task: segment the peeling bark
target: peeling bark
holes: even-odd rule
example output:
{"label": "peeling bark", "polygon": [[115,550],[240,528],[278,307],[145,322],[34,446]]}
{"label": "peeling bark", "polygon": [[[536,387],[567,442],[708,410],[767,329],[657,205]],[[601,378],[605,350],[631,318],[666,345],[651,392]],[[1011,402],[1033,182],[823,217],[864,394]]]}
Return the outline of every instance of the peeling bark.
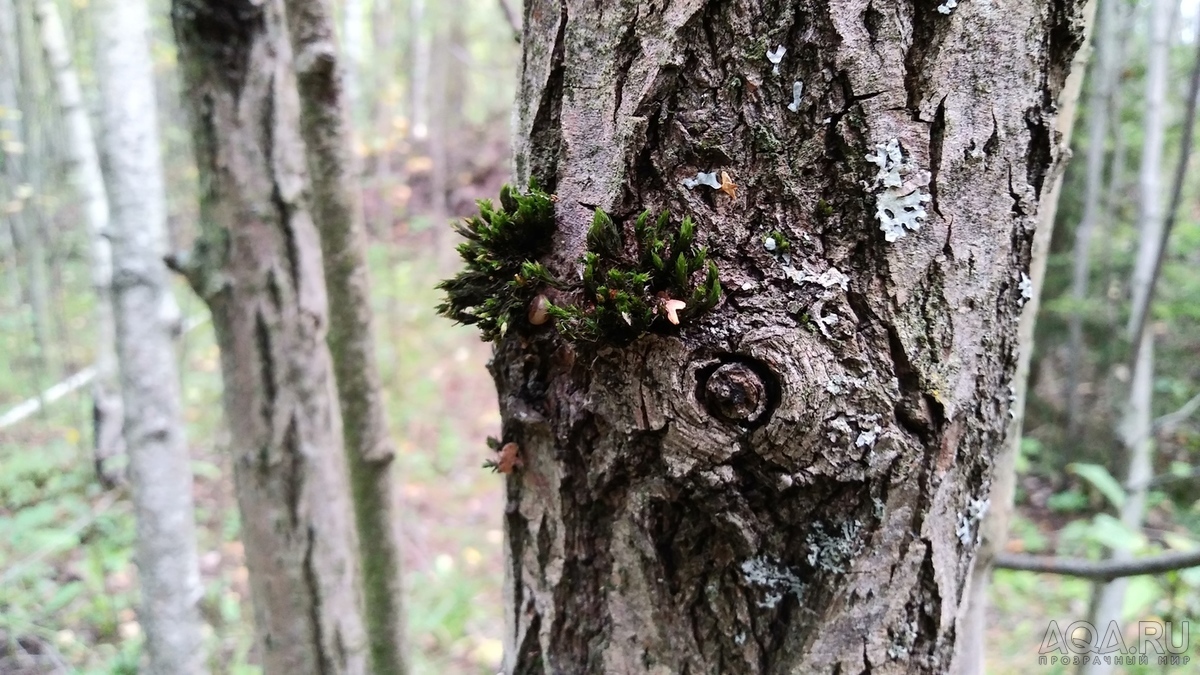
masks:
{"label": "peeling bark", "polygon": [[[525,467],[508,478],[505,673],[694,673],[943,672],[950,668],[961,602],[988,494],[991,459],[1005,438],[1019,314],[1039,200],[1056,158],[1054,106],[1081,38],[1080,3],[968,0],[946,15],[932,2],[777,2],[529,0],[526,5],[516,136],[517,179],[534,178],[558,196],[555,251],[544,261],[559,278],[578,278],[578,260],[596,206],[626,224],[644,208],[692,216],[728,291],[721,305],[692,324],[643,338],[627,348],[571,348],[544,330],[503,338],[491,365],[502,407],[504,442],[518,442]],[[932,196],[924,225],[889,244],[875,215],[877,167],[866,155],[896,139],[915,185]],[[727,171],[738,186],[735,195],[681,183],[698,172]],[[737,399],[750,400],[762,389],[763,412],[730,414]],[[792,243],[787,260],[763,245],[773,230]],[[778,45],[787,47],[776,76],[764,54]],[[804,85],[793,110],[795,81]]]}
{"label": "peeling bark", "polygon": [[221,354],[226,415],[231,428],[236,488],[264,672],[296,675],[367,672],[367,644],[361,617],[360,565],[331,360],[326,342],[328,312],[318,235],[303,195],[307,188],[296,85],[279,0],[174,1],[172,15],[191,112],[200,179],[202,233],[190,258],[174,261],[211,309]]}

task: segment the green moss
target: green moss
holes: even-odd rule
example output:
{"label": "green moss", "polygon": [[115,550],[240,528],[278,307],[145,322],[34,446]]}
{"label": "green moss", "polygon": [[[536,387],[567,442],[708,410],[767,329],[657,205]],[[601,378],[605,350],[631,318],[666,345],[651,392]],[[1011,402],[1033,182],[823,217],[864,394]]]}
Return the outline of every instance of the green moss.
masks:
{"label": "green moss", "polygon": [[824,199],[819,199],[816,209],[816,215],[819,219],[824,220],[828,219],[829,217],[833,215],[833,207]]}
{"label": "green moss", "polygon": [[[669,214],[665,211],[655,219],[648,210],[637,217],[633,229],[633,246],[627,247],[622,229],[603,211],[597,210],[587,237],[588,250],[583,259],[582,285],[579,303],[571,305],[551,305],[548,310],[562,335],[575,342],[609,342],[625,345],[657,327],[665,327],[673,323],[669,318],[673,311],[680,324],[712,308],[720,298],[721,286],[715,264],[707,259],[707,248],[695,244],[696,224],[685,216],[677,227],[672,227]],[[671,301],[682,301],[686,306],[682,307]]]}
{"label": "green moss", "polygon": [[[764,239],[764,245],[768,246],[768,250],[778,254],[784,253],[790,251],[790,242],[782,232],[778,230],[773,230]],[[772,244],[767,244],[768,240]]]}
{"label": "green moss", "polygon": [[479,213],[454,227],[466,239],[457,249],[465,264],[463,271],[437,286],[446,293],[446,301],[437,307],[439,314],[464,324],[478,326],[484,340],[496,340],[513,324],[524,321],[528,305],[543,284],[553,284],[554,280],[536,259],[549,252],[555,225],[552,199],[531,181],[529,191],[524,195],[506,185],[501,189],[499,210],[488,200],[478,201]]}
{"label": "green moss", "polygon": [[501,191],[501,209],[496,210],[488,200],[479,201],[480,213],[456,228],[468,240],[457,248],[466,265],[461,273],[439,285],[448,299],[437,308],[442,315],[465,324],[478,326],[484,340],[496,340],[512,327],[530,328],[528,314],[530,303],[549,286],[558,289],[558,300],[545,306],[560,335],[573,342],[626,344],[656,328],[684,322],[714,307],[721,296],[720,276],[705,247],[696,245],[696,223],[687,216],[674,227],[667,211],[654,218],[647,210],[633,224],[633,240],[627,243],[624,229],[602,210],[597,209],[586,237],[587,250],[581,260],[581,280],[570,283],[554,278],[536,259],[548,253],[554,228],[553,201],[533,185],[525,196],[506,186]]}

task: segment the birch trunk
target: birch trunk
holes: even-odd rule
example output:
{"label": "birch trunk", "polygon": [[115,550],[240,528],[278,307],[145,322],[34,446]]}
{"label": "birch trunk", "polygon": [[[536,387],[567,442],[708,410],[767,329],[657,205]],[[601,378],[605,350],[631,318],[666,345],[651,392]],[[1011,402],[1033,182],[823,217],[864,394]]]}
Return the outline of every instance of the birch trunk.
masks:
{"label": "birch trunk", "polygon": [[1119,75],[1119,64],[1117,60],[1118,0],[1097,0],[1100,4],[1099,30],[1096,41],[1097,57],[1091,80],[1091,87],[1088,103],[1088,140],[1086,162],[1086,177],[1082,217],[1075,230],[1071,290],[1072,306],[1068,324],[1067,421],[1067,437],[1070,442],[1076,442],[1080,429],[1080,382],[1084,351],[1082,307],[1088,296],[1091,265],[1091,242],[1100,216],[1109,121],[1110,103]]}
{"label": "birch trunk", "polygon": [[154,81],[149,44],[149,17],[144,0],[99,0],[93,4],[97,79],[101,89],[104,148],[109,170],[111,206],[110,238],[114,257],[113,300],[125,417],[124,432],[129,458],[128,470],[137,521],[136,553],[142,596],[139,620],[145,631],[152,675],[190,675],[206,672],[198,602],[202,595],[198,564],[190,463],[184,433],[179,375],[172,339],[173,329],[161,312],[171,291],[163,259],[166,212],[166,197],[159,145]]}
{"label": "birch trunk", "polygon": [[112,298],[111,292],[112,274],[111,246],[108,240],[109,206],[99,162],[97,146],[74,67],[57,6],[53,0],[35,0],[34,9],[40,29],[42,46],[52,73],[55,92],[65,120],[69,141],[66,145],[71,163],[73,178],[79,191],[90,237],[91,259],[91,280],[96,299],[94,318],[96,377],[93,383],[93,423],[95,464],[100,480],[112,484],[119,476],[109,462],[124,451],[122,433],[123,413],[118,378]]}
{"label": "birch trunk", "polygon": [[[1019,0],[956,3],[855,1],[610,3],[532,0],[526,6],[516,140],[517,181],[534,177],[557,196],[554,250],[543,262],[561,279],[579,279],[579,259],[596,206],[625,224],[644,208],[692,217],[727,290],[722,303],[694,323],[617,348],[570,347],[547,330],[514,329],[499,343],[492,366],[503,418],[503,441],[517,443],[525,466],[508,478],[505,673],[938,673],[950,671],[967,578],[988,496],[992,459],[1004,439],[1017,346],[1017,326],[1039,206],[1056,157],[1054,106],[1082,37],[1081,3]],[[897,196],[893,190],[931,195],[924,224],[889,243],[875,211]],[[723,171],[739,186],[733,194],[682,184],[699,171]],[[883,188],[895,161],[881,157],[889,146],[901,155],[907,186]],[[792,243],[787,259],[763,244],[775,231]],[[787,49],[776,75],[764,54],[780,45]],[[738,401],[760,403],[753,414],[726,414]]]}
{"label": "birch trunk", "polygon": [[[1161,197],[1161,173],[1171,30],[1177,7],[1175,0],[1152,0],[1149,13],[1150,23],[1145,108],[1142,125],[1144,133],[1139,179],[1138,202],[1139,241],[1131,283],[1132,308],[1128,339],[1140,346],[1132,357],[1129,395],[1118,432],[1127,458],[1126,499],[1120,510],[1120,521],[1132,531],[1140,531],[1144,520],[1148,484],[1152,474],[1153,435],[1152,430],[1153,366],[1153,332],[1152,321],[1140,326],[1142,336],[1135,335],[1137,317],[1147,312],[1153,275],[1163,228]],[[1112,621],[1122,622],[1127,580],[1123,578],[1099,585],[1094,598],[1091,621],[1100,631]],[[1090,663],[1081,671],[1086,675],[1107,675],[1115,670],[1110,664]],[[1127,559],[1133,557],[1133,551],[1118,549],[1111,552],[1114,559]]]}
{"label": "birch trunk", "polygon": [[319,239],[305,196],[307,182],[292,61],[279,0],[214,0],[203,4],[175,0],[172,15],[192,121],[200,178],[202,231],[191,256],[174,261],[211,309],[221,354],[226,415],[232,432],[236,488],[264,670],[269,675],[354,674],[367,672],[367,643],[362,621],[361,570],[333,372],[326,337],[329,319]]}
{"label": "birch trunk", "polygon": [[301,108],[300,129],[304,139],[312,189],[311,207],[321,243],[330,313],[328,341],[335,373],[361,553],[373,673],[400,674],[407,672],[401,570],[399,519],[393,477],[394,448],[388,433],[376,357],[366,255],[366,240],[354,158],[344,75],[339,65],[332,12],[327,0],[285,0],[288,27],[296,63]]}

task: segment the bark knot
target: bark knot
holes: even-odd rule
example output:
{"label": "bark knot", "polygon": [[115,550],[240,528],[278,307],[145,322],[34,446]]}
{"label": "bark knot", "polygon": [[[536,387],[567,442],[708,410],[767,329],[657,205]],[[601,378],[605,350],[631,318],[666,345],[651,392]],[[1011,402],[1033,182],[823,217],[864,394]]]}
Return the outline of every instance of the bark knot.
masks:
{"label": "bark knot", "polygon": [[757,422],[768,410],[769,396],[766,384],[760,374],[747,364],[738,362],[721,365],[709,376],[704,385],[704,397],[706,406],[710,414],[726,422],[740,424],[747,424]]}

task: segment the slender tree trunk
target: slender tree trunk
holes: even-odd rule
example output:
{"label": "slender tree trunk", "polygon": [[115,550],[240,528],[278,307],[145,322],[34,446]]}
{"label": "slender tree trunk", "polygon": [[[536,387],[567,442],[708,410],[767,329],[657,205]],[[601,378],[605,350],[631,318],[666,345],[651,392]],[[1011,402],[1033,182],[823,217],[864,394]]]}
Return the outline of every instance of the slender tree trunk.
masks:
{"label": "slender tree trunk", "polygon": [[429,32],[426,28],[426,0],[409,0],[411,47],[412,53],[409,83],[410,97],[410,137],[419,140],[425,139],[428,134],[429,79],[431,64],[431,50]]}
{"label": "slender tree trunk", "polygon": [[329,322],[319,238],[305,199],[307,180],[299,128],[299,103],[280,1],[213,0],[204,4],[175,0],[172,13],[184,83],[188,89],[201,189],[201,233],[191,256],[174,261],[212,311],[222,362],[226,413],[232,432],[236,487],[264,669],[268,675],[342,674],[367,672],[367,643],[362,621],[361,570],[332,365],[325,337]]}
{"label": "slender tree trunk", "polygon": [[991,471],[991,506],[983,519],[980,529],[980,543],[971,574],[965,612],[960,625],[960,652],[955,659],[959,675],[981,675],[985,674],[987,614],[994,557],[1002,552],[1007,540],[1015,493],[1015,460],[1020,451],[1030,366],[1034,349],[1035,330],[1053,230],[1075,121],[1077,106],[1089,57],[1087,45],[1098,2],[1111,3],[1112,0],[1091,0],[1083,9],[1084,48],[1078,51],[1058,100],[1059,110],[1055,128],[1059,150],[1064,154],[1055,167],[1051,186],[1040,204],[1037,230],[1033,238],[1029,278],[1029,297],[1021,312],[1017,332],[1018,355],[1016,369],[1009,392],[1010,416],[1005,437],[996,454]]}
{"label": "slender tree trunk", "polygon": [[1116,86],[1120,68],[1117,60],[1118,4],[1122,0],[1097,0],[1100,4],[1099,31],[1096,42],[1096,66],[1092,74],[1088,106],[1088,140],[1086,162],[1086,179],[1082,217],[1075,230],[1071,292],[1072,305],[1068,325],[1067,420],[1067,439],[1077,443],[1080,429],[1080,381],[1083,365],[1083,303],[1087,300],[1090,278],[1091,244],[1101,208],[1107,140],[1109,136],[1109,104]]}
{"label": "slender tree trunk", "polygon": [[[1082,37],[1081,3],[1023,1],[907,4],[875,1],[758,3],[693,0],[661,5],[532,0],[526,6],[516,140],[517,179],[535,178],[557,196],[554,250],[543,260],[558,279],[576,280],[596,206],[625,226],[644,209],[692,217],[728,292],[715,309],[675,329],[666,326],[630,345],[570,346],[549,329],[512,324],[492,360],[503,419],[503,442],[517,444],[524,466],[509,475],[506,515],[506,673],[942,673],[950,669],[966,583],[988,494],[991,462],[1006,433],[1020,310],[1039,204],[1058,151],[1053,110]],[[725,192],[683,182],[702,171],[728,174]],[[787,48],[776,75],[765,54]],[[785,259],[777,235],[791,244]]]}
{"label": "slender tree trunk", "polygon": [[17,25],[17,10],[11,0],[0,0],[0,104],[5,110],[0,116],[0,174],[4,179],[4,185],[0,192],[0,228],[0,259],[5,271],[7,292],[12,294],[4,300],[12,307],[20,307],[23,285],[19,271],[21,263],[18,224],[23,204],[20,174],[17,169],[23,154],[22,136],[19,111],[20,58]]}
{"label": "slender tree trunk", "polygon": [[46,233],[38,200],[46,190],[44,165],[52,155],[45,151],[48,121],[41,113],[46,99],[44,87],[44,61],[40,56],[40,42],[32,5],[19,3],[16,7],[18,61],[12,65],[18,70],[16,137],[21,149],[13,155],[17,202],[14,206],[13,232],[24,255],[26,266],[25,300],[30,308],[30,323],[34,345],[33,388],[40,393],[57,372],[52,363],[53,352],[50,326],[49,289],[45,243]]}
{"label": "slender tree trunk", "polygon": [[[1129,331],[1139,330],[1132,321],[1148,308],[1153,273],[1163,226],[1161,198],[1161,169],[1165,123],[1170,37],[1178,3],[1173,0],[1152,0],[1149,13],[1150,25],[1142,155],[1140,164],[1138,204],[1139,242],[1131,284],[1132,307]],[[1139,344],[1138,352],[1132,356],[1129,396],[1118,433],[1128,462],[1126,481],[1126,500],[1119,510],[1122,523],[1133,531],[1140,531],[1145,516],[1146,494],[1152,471],[1153,436],[1152,429],[1153,369],[1153,346],[1152,323],[1141,326],[1142,336],[1130,334],[1128,339]],[[1128,580],[1123,578],[1098,586],[1093,603],[1091,622],[1101,630],[1112,621],[1120,623]],[[1082,671],[1087,675],[1105,675],[1115,670],[1110,664],[1088,663]],[[1116,559],[1132,558],[1134,552],[1127,550],[1113,550],[1112,557]]]}
{"label": "slender tree trunk", "polygon": [[166,212],[166,197],[159,145],[154,79],[149,43],[149,16],[144,0],[98,0],[93,5],[97,53],[96,70],[102,96],[103,135],[111,201],[110,237],[114,255],[113,300],[125,417],[124,428],[138,533],[136,551],[142,595],[139,619],[146,632],[151,674],[188,675],[206,672],[198,602],[202,594],[197,555],[191,471],[184,433],[179,375],[172,339],[173,328],[161,313],[171,289],[163,259]]}
{"label": "slender tree trunk", "polygon": [[98,150],[56,3],[52,0],[36,0],[35,11],[41,30],[42,46],[53,75],[53,81],[70,140],[66,145],[72,165],[72,173],[81,197],[90,237],[92,286],[96,297],[94,338],[97,375],[93,383],[93,424],[95,464],[100,480],[111,483],[119,478],[109,462],[124,451],[121,426],[124,419],[118,380],[111,285],[112,281],[111,246],[108,239],[109,206],[99,162]]}
{"label": "slender tree trunk", "polygon": [[312,213],[320,235],[330,313],[329,343],[337,385],[361,553],[372,666],[375,673],[399,674],[407,672],[401,574],[400,535],[393,472],[394,449],[388,432],[376,358],[366,256],[366,241],[354,158],[351,149],[352,136],[335,39],[332,12],[327,0],[285,0],[288,26],[296,64],[301,107],[300,127],[305,143],[312,188]]}

